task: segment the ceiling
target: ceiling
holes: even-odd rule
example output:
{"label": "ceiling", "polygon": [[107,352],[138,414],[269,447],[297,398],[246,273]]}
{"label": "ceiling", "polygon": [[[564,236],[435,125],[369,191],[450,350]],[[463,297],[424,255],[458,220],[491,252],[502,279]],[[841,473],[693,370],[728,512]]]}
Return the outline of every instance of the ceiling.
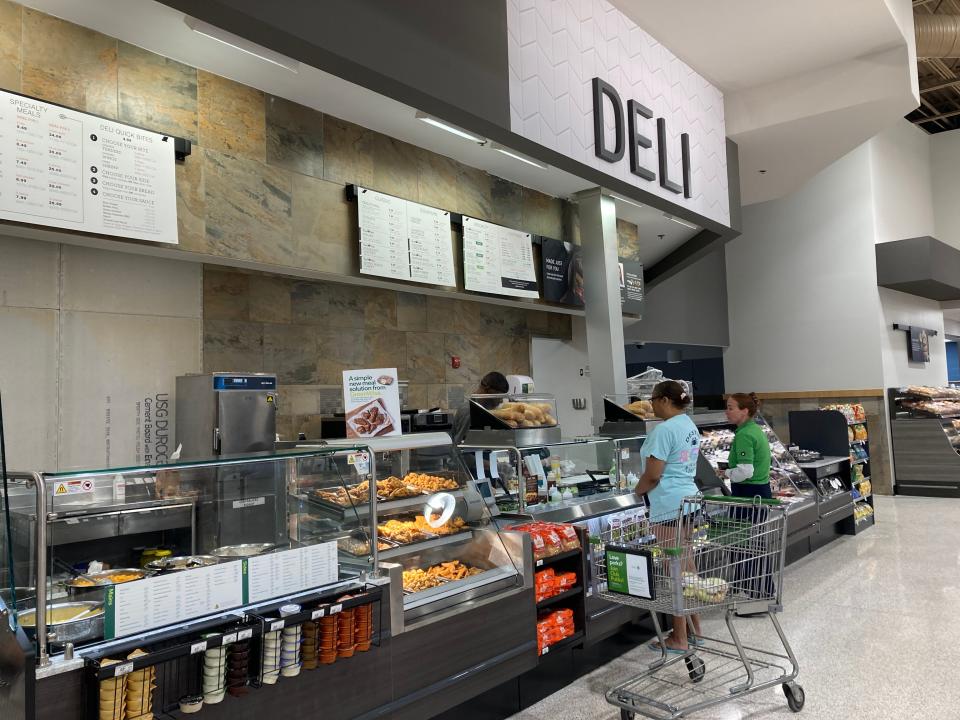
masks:
{"label": "ceiling", "polygon": [[647,206],[621,200],[614,196],[617,213],[617,217],[637,225],[639,230],[640,250],[638,260],[649,268],[697,234],[701,229],[682,220],[682,225],[675,220],[671,220],[663,211]]}
{"label": "ceiling", "polygon": [[[929,133],[934,134],[960,128],[960,58],[917,58],[917,68],[922,104],[905,117]],[[915,16],[944,15],[960,15],[960,2],[956,0],[913,0],[913,11]],[[928,120],[944,114],[949,116],[935,120]],[[957,85],[948,85],[952,81],[957,81]]]}

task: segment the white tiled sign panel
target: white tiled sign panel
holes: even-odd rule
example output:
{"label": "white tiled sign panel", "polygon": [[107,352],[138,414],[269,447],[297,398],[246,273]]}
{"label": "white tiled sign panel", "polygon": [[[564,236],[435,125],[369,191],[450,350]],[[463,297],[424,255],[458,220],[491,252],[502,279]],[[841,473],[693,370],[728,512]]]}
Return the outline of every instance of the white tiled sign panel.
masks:
{"label": "white tiled sign panel", "polygon": [[[723,94],[607,1],[603,0],[507,0],[511,131],[594,168],[670,200],[724,225],[730,224],[726,166]],[[624,121],[627,101],[633,98],[653,111],[654,119],[645,122],[643,134],[653,140],[653,147],[640,150],[641,164],[657,173],[656,118],[665,118],[668,136],[669,178],[681,184],[680,133],[689,133],[691,156],[691,195],[689,199],[661,187],[658,180],[648,181],[630,173],[629,151],[614,165],[594,155],[592,78],[598,77],[616,87],[624,106]],[[607,147],[613,148],[614,120],[608,104],[605,116]]]}

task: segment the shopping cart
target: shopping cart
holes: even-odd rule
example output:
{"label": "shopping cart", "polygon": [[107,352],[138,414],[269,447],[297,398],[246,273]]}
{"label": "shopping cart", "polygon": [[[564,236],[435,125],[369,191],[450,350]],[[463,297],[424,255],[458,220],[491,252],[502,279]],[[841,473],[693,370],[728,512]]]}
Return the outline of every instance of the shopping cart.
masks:
{"label": "shopping cart", "polygon": [[[655,719],[680,718],[731,699],[781,685],[791,711],[799,712],[805,703],[803,688],[794,681],[799,671],[798,662],[776,617],[782,609],[781,599],[786,529],[786,506],[775,500],[699,496],[687,498],[669,523],[652,523],[644,517],[633,525],[620,523],[601,535],[603,548],[595,547],[593,555],[593,593],[611,602],[649,610],[659,640],[662,656],[642,673],[606,692],[607,701],[620,708],[623,720],[632,720],[636,714]],[[773,625],[784,653],[744,646],[734,625],[737,607],[766,615]],[[691,642],[685,654],[668,653],[658,614],[685,617]],[[725,621],[731,640],[695,636],[691,615],[725,609]]]}

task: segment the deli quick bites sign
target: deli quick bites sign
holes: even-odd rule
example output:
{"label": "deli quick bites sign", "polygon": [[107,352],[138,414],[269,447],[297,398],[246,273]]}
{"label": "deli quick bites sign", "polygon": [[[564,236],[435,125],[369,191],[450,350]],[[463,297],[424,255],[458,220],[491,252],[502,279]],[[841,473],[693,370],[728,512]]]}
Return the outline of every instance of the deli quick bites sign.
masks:
{"label": "deli quick bites sign", "polygon": [[174,138],[71,110],[30,98],[0,91],[0,218],[13,221],[171,244],[178,243]]}
{"label": "deli quick bites sign", "polygon": [[352,370],[343,372],[343,395],[347,438],[355,438],[380,437],[401,434],[401,424],[399,388],[396,368],[382,368],[380,369]]}

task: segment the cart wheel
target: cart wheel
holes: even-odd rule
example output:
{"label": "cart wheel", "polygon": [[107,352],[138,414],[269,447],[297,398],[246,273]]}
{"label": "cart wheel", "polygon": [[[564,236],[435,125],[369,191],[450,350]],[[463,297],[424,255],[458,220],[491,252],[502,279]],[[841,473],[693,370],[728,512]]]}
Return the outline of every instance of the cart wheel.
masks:
{"label": "cart wheel", "polygon": [[796,713],[800,712],[804,706],[805,702],[805,693],[801,686],[794,683],[789,683],[782,686],[783,691],[788,703],[790,710]]}
{"label": "cart wheel", "polygon": [[705,664],[703,660],[695,656],[688,657],[684,659],[691,681],[695,683],[702,681],[705,675]]}
{"label": "cart wheel", "polygon": [[635,716],[635,713],[631,711],[625,709],[621,709],[621,720],[634,720]]}

